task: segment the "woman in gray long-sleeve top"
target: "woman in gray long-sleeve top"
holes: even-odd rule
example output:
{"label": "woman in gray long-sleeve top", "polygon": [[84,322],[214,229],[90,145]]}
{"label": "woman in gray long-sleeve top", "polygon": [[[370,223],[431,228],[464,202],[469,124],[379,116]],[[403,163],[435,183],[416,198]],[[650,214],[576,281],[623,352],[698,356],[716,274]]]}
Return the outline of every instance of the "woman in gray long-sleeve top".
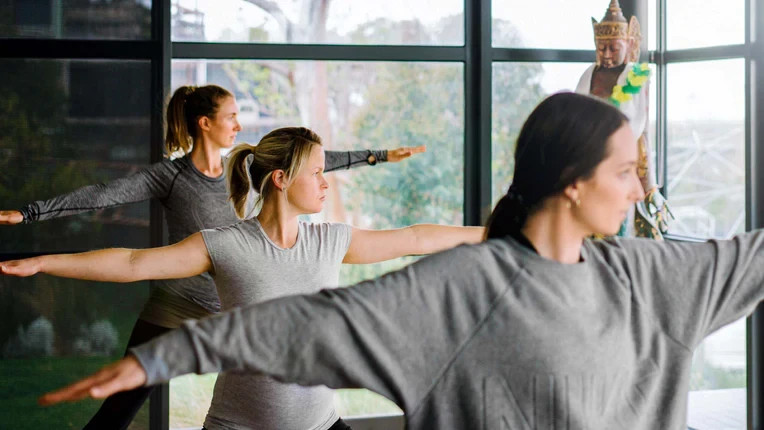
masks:
{"label": "woman in gray long-sleeve top", "polygon": [[[175,243],[203,229],[227,226],[238,221],[227,200],[223,161],[220,150],[233,147],[237,133],[242,129],[237,119],[238,108],[232,93],[218,86],[209,85],[200,87],[183,86],[176,90],[167,107],[167,125],[166,146],[167,154],[183,156],[154,164],[132,175],[110,183],[88,186],[45,201],[37,201],[17,211],[0,211],[0,225],[39,221],[156,198],[164,206],[170,243]],[[141,344],[173,328],[179,327],[183,321],[207,316],[220,311],[220,304],[213,281],[206,272],[189,278],[164,280],[153,283],[150,297],[134,327],[128,342],[128,348]],[[128,426],[153,389],[149,388],[121,394],[106,400],[86,428],[101,429],[122,429]],[[420,147],[381,151],[326,152],[326,171],[374,164],[378,161],[399,161],[425,149]]]}
{"label": "woman in gray long-sleeve top", "polygon": [[134,387],[155,384],[183,374],[228,371],[261,373],[304,385],[324,384],[330,387],[365,387],[390,398],[404,410],[408,429],[686,429],[687,396],[693,352],[706,335],[750,313],[764,297],[764,232],[756,231],[727,240],[713,240],[703,243],[659,242],[641,239],[590,240],[593,234],[615,235],[630,206],[644,197],[636,172],[638,148],[625,118],[616,108],[588,96],[565,93],[551,96],[541,103],[525,122],[517,142],[513,183],[490,215],[485,243],[460,247],[427,257],[401,270],[348,288],[283,298],[196,321],[132,350],[128,357],[75,384],[40,398],[42,405],[104,395]]}

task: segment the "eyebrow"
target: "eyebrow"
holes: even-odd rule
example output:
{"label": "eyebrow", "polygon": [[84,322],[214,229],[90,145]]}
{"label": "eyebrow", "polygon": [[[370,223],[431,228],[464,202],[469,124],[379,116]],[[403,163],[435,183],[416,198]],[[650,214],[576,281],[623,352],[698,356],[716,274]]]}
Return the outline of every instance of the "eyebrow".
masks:
{"label": "eyebrow", "polygon": [[620,166],[627,166],[636,165],[637,163],[637,161],[629,161],[627,162],[623,162],[618,165]]}

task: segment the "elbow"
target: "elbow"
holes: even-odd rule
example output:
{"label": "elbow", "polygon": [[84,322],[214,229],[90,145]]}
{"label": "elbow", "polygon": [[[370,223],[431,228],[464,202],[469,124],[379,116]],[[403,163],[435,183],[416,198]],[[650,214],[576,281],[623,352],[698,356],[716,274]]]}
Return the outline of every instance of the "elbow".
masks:
{"label": "elbow", "polygon": [[145,280],[145,278],[141,276],[139,261],[140,261],[140,250],[128,250],[127,262],[126,269],[123,275],[116,282],[127,283]]}

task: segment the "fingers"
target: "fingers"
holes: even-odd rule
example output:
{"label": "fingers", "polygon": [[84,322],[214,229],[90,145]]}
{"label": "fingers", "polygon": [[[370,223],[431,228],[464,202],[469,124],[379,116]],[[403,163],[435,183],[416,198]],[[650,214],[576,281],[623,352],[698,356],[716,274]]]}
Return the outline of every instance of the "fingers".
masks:
{"label": "fingers", "polygon": [[405,148],[411,151],[411,154],[415,154],[422,153],[426,152],[426,145],[419,145],[419,146],[411,148]]}
{"label": "fingers", "polygon": [[0,274],[14,276],[23,277],[30,276],[38,272],[34,263],[30,262],[26,260],[13,260],[0,263]]}
{"label": "fingers", "polygon": [[37,399],[40,405],[46,406],[64,402],[74,402],[89,397],[97,399],[105,398],[115,393],[130,390],[143,385],[147,381],[145,372],[134,356],[129,356],[117,362],[104,368],[93,375],[58,390],[46,394]]}
{"label": "fingers", "polygon": [[23,216],[20,211],[0,211],[0,225],[9,225],[18,224],[23,221]]}
{"label": "fingers", "polygon": [[38,399],[39,404],[45,406],[56,404],[66,401],[71,402],[77,401],[89,397],[91,388],[113,376],[113,371],[107,367],[93,375],[55,391],[47,393]]}
{"label": "fingers", "polygon": [[426,151],[426,145],[422,145],[415,147],[403,147],[388,151],[388,162],[397,162],[407,158],[415,154],[422,153]]}

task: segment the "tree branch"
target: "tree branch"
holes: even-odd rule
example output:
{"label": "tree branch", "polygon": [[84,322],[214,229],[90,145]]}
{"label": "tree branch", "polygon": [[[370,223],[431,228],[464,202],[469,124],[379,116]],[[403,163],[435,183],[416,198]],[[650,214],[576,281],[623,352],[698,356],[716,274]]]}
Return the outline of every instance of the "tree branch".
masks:
{"label": "tree branch", "polygon": [[293,33],[294,25],[284,13],[282,9],[278,6],[277,2],[268,0],[245,0],[245,1],[258,7],[272,16],[285,31],[286,41],[288,43],[293,41]]}

